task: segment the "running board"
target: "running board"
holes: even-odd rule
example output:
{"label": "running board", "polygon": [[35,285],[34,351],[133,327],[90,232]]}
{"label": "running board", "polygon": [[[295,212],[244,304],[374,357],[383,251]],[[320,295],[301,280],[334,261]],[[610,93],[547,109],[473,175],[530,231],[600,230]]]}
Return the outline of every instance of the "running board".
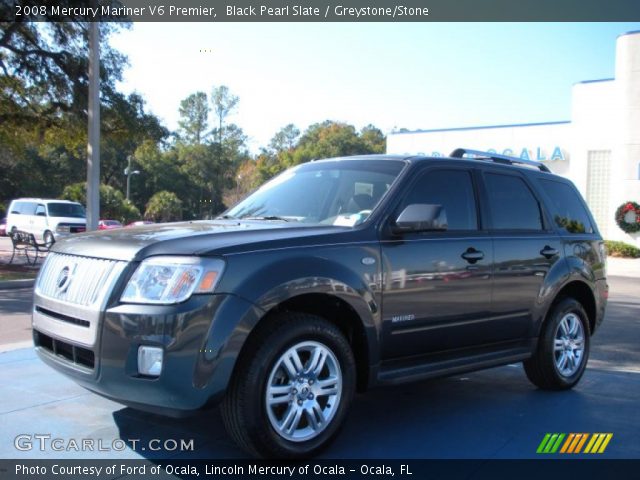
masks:
{"label": "running board", "polygon": [[470,354],[470,355],[445,358],[431,355],[421,361],[409,361],[405,359],[401,361],[389,361],[382,364],[378,373],[378,384],[396,384],[432,378],[443,377],[500,366],[522,361],[531,357],[537,339],[533,339],[526,345],[521,344],[517,347],[481,353]]}

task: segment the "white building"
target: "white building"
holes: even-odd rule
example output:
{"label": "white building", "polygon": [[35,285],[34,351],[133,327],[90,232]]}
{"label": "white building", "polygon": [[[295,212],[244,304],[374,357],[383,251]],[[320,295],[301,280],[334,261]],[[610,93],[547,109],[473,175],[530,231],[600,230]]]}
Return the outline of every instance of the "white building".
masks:
{"label": "white building", "polygon": [[617,37],[615,79],[580,82],[572,87],[572,121],[514,125],[428,130],[388,134],[387,153],[447,156],[457,147],[496,152],[544,162],[555,173],[571,179],[582,193],[592,211],[604,238],[623,241],[640,246],[640,234],[627,234],[618,227],[614,218],[615,211],[625,201],[640,202],[640,32],[631,32]]}

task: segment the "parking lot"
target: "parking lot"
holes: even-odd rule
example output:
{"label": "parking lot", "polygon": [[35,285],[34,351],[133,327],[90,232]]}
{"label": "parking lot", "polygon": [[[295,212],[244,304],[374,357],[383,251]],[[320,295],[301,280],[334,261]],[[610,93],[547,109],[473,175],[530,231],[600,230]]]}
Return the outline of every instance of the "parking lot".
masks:
{"label": "parking lot", "polygon": [[[374,390],[356,398],[344,429],[322,457],[335,459],[344,458],[476,458],[489,459],[536,458],[536,449],[547,432],[613,432],[612,441],[600,458],[621,458],[640,459],[640,444],[638,404],[640,391],[640,278],[610,277],[611,295],[605,323],[593,338],[591,358],[582,382],[572,391],[551,393],[537,390],[527,380],[519,364],[455,377]],[[31,289],[0,290],[0,363],[0,458],[140,458],[159,459],[220,458],[229,459],[245,457],[224,433],[219,413],[215,410],[185,419],[172,419],[132,410],[88,392],[42,363],[28,345]],[[100,443],[105,450],[52,449],[50,443],[33,442],[32,448],[16,448],[16,437],[38,435],[62,439],[62,446],[67,448],[69,439],[91,439]]]}

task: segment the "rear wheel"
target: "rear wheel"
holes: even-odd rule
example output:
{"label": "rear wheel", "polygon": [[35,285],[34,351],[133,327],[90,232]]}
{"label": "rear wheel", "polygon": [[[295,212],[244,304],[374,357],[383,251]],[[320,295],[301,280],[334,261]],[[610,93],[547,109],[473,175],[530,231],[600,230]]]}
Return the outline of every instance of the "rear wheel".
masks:
{"label": "rear wheel", "polygon": [[313,455],[326,446],[336,434],[345,417],[355,391],[355,363],[350,346],[338,328],[322,318],[306,314],[288,313],[272,318],[268,326],[261,331],[246,348],[247,354],[241,359],[221,408],[224,423],[229,433],[242,448],[257,456],[273,458],[298,458]]}
{"label": "rear wheel", "polygon": [[589,326],[587,316],[581,304],[573,298],[564,298],[556,303],[550,312],[540,336],[535,354],[529,359],[524,362],[524,369],[530,381],[541,389],[556,390],[569,389],[578,383],[584,372],[588,360],[590,344]]}

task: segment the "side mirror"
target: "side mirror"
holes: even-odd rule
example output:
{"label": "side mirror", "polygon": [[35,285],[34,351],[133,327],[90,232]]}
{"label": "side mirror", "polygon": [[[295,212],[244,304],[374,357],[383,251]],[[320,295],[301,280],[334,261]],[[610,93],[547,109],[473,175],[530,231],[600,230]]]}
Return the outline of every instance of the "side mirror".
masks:
{"label": "side mirror", "polygon": [[446,212],[442,205],[428,204],[410,204],[400,214],[395,221],[393,229],[394,233],[402,233],[431,231],[445,231],[448,227]]}

